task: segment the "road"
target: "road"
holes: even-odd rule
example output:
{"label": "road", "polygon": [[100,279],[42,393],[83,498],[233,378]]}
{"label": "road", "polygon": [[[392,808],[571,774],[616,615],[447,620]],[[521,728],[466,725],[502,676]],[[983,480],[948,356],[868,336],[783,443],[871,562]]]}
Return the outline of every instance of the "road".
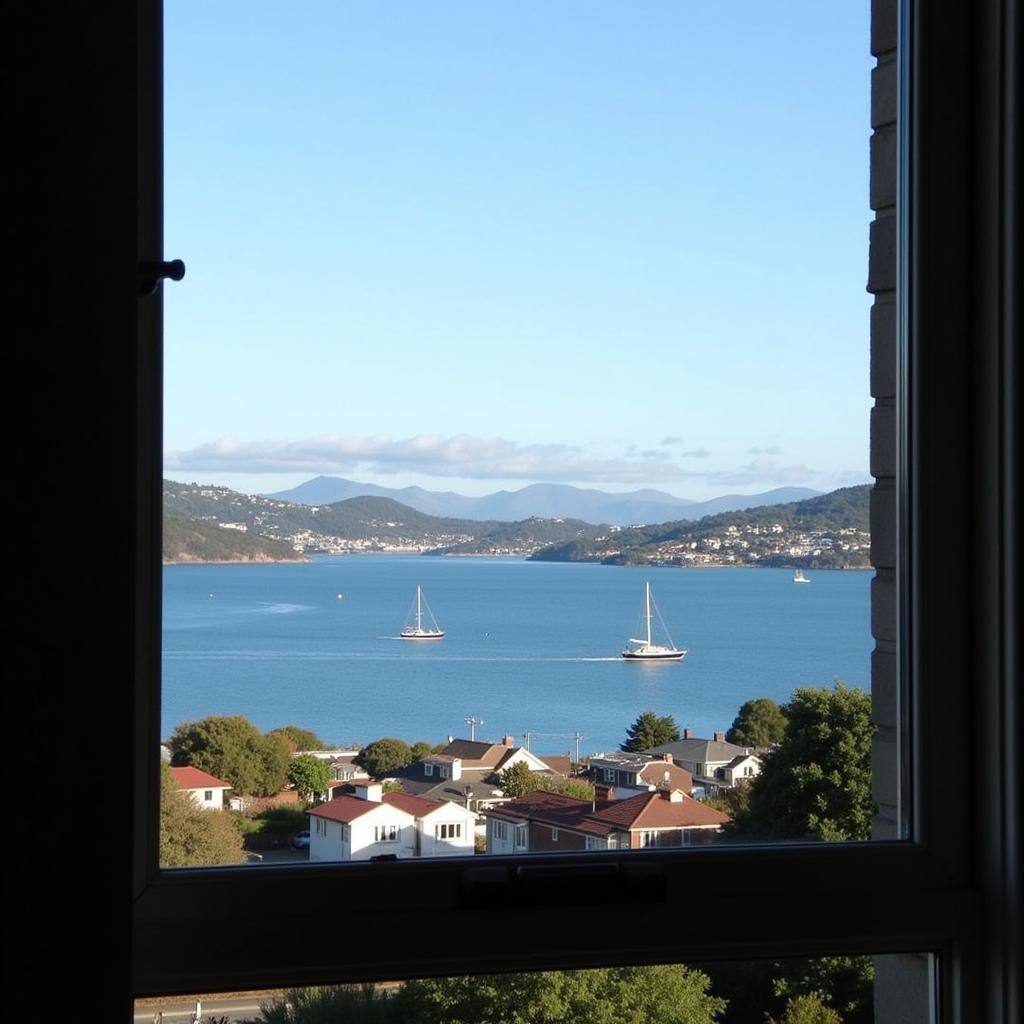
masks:
{"label": "road", "polygon": [[[274,991],[200,996],[202,1020],[226,1018],[231,1023],[258,1020],[260,1016],[260,1004],[271,1000],[281,993]],[[185,998],[179,997],[137,1000],[134,1007],[134,1024],[154,1024],[155,1020],[167,1024],[191,1024],[196,1006],[196,996]]]}

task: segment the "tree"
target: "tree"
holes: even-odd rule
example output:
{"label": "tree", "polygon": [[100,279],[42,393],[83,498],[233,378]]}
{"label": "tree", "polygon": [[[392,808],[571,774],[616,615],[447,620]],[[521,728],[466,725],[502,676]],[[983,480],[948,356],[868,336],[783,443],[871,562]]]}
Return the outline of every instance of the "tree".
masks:
{"label": "tree", "polygon": [[[795,1003],[802,998],[814,997],[846,1024],[872,1024],[874,1017],[873,995],[874,963],[871,957],[864,955],[850,956],[833,956],[800,960],[783,961],[778,964],[780,970],[773,982],[774,993]],[[822,1024],[830,1024],[832,1018],[821,1016]],[[803,1024],[804,1017],[794,1017],[794,1024]],[[816,1024],[818,1018],[809,1016],[808,1020]],[[780,1024],[789,1024],[789,1018],[784,1017]],[[810,1013],[800,1004],[800,1012]]]}
{"label": "tree", "polygon": [[659,716],[652,711],[644,711],[628,729],[626,742],[620,746],[620,750],[630,752],[640,752],[678,740],[680,736],[679,730],[671,715]]}
{"label": "tree", "polygon": [[242,716],[212,716],[197,722],[183,722],[176,727],[170,741],[172,764],[194,766],[230,782],[237,794],[266,796],[278,793],[285,783],[289,756],[284,740],[279,736],[263,736],[250,721]]}
{"label": "tree", "polygon": [[515,799],[543,787],[537,782],[535,774],[525,761],[517,761],[499,773],[499,786],[504,794]]}
{"label": "tree", "polygon": [[189,794],[177,789],[173,774],[168,766],[161,765],[159,860],[160,866],[166,868],[244,863],[243,836],[227,812],[204,809],[198,806]]}
{"label": "tree", "polygon": [[759,698],[744,702],[726,735],[726,741],[747,747],[768,748],[781,742],[783,738],[787,719],[782,709],[775,701],[768,698]]}
{"label": "tree", "polygon": [[723,828],[732,837],[815,839],[829,841],[868,840],[874,808],[871,791],[871,741],[873,730],[870,695],[837,680],[834,687],[795,689],[792,699],[783,709],[789,721],[780,748],[764,756],[761,773],[750,782],[749,806]]}
{"label": "tree", "polygon": [[426,741],[421,740],[412,745],[413,760],[419,760],[431,754],[440,753],[444,750],[447,745],[446,743],[435,744],[431,744]]}
{"label": "tree", "polygon": [[771,1016],[767,1020],[767,1024],[843,1024],[843,1019],[837,1012],[826,1004],[817,992],[811,994],[793,997],[788,1000],[782,1017],[777,1022]]}
{"label": "tree", "polygon": [[325,761],[310,754],[302,754],[290,759],[287,771],[287,777],[303,799],[312,799],[314,795],[327,789],[332,777],[330,767]]}
{"label": "tree", "polygon": [[395,738],[380,738],[362,749],[354,759],[355,763],[366,770],[373,778],[379,778],[397,771],[409,765],[414,760],[411,747],[403,740]]}
{"label": "tree", "polygon": [[726,1003],[708,992],[710,981],[706,975],[679,965],[647,966],[431,979],[407,982],[393,998],[398,1020],[411,1024],[550,1024],[563,1021],[586,1021],[590,1024],[621,1024],[625,1021],[641,1021],[645,1024],[714,1024]]}
{"label": "tree", "polygon": [[296,751],[326,750],[328,746],[316,733],[294,725],[286,725],[268,732],[268,736],[282,736],[290,746],[289,753]]}
{"label": "tree", "polygon": [[499,784],[504,794],[515,799],[535,791],[551,792],[586,800],[594,799],[594,787],[586,780],[581,778],[565,779],[531,771],[527,763],[520,760],[499,773]]}

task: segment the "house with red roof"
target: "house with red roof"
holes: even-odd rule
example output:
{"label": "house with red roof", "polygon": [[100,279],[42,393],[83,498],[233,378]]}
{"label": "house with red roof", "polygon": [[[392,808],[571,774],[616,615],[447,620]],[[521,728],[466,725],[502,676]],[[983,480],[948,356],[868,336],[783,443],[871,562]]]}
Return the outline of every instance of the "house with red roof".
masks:
{"label": "house with red roof", "polygon": [[232,788],[230,784],[202,770],[189,766],[171,768],[178,790],[188,793],[199,806],[205,809],[222,810],[224,805],[224,793]]}
{"label": "house with red roof", "polygon": [[537,791],[484,812],[487,819],[487,854],[511,854],[681,847],[712,842],[729,816],[702,803],[681,790],[663,787],[618,799],[609,793],[609,798],[590,801],[544,791]]}
{"label": "house with red roof", "polygon": [[354,793],[342,795],[310,809],[310,835],[309,858],[312,862],[366,861],[375,859],[473,855],[475,813],[456,803],[395,792],[384,793],[380,782],[354,782]]}

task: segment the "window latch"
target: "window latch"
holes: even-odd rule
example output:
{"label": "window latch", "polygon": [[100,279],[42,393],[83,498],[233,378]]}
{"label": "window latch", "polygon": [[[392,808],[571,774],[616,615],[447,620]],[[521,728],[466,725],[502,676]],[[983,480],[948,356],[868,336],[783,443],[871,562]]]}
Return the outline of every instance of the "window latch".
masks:
{"label": "window latch", "polygon": [[168,279],[175,281],[181,281],[185,274],[185,264],[181,259],[169,261],[143,261],[139,263],[140,282],[140,297],[147,297],[154,294],[161,280]]}

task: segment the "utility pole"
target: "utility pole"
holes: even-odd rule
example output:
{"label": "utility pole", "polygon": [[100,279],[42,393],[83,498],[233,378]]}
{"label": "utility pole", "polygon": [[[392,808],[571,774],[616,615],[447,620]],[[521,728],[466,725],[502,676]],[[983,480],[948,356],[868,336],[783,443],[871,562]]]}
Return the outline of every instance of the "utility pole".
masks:
{"label": "utility pole", "polygon": [[577,730],[572,734],[552,734],[539,732],[532,730],[527,730],[523,735],[525,742],[526,749],[530,752],[532,736],[536,735],[540,736],[556,738],[569,738],[575,741],[576,758],[575,761],[578,764],[580,760],[580,742],[584,738],[582,733]]}
{"label": "utility pole", "polygon": [[473,716],[469,716],[464,721],[470,728],[470,737],[471,741],[475,740],[475,729],[477,725],[481,726],[484,724],[483,720],[478,720]]}

